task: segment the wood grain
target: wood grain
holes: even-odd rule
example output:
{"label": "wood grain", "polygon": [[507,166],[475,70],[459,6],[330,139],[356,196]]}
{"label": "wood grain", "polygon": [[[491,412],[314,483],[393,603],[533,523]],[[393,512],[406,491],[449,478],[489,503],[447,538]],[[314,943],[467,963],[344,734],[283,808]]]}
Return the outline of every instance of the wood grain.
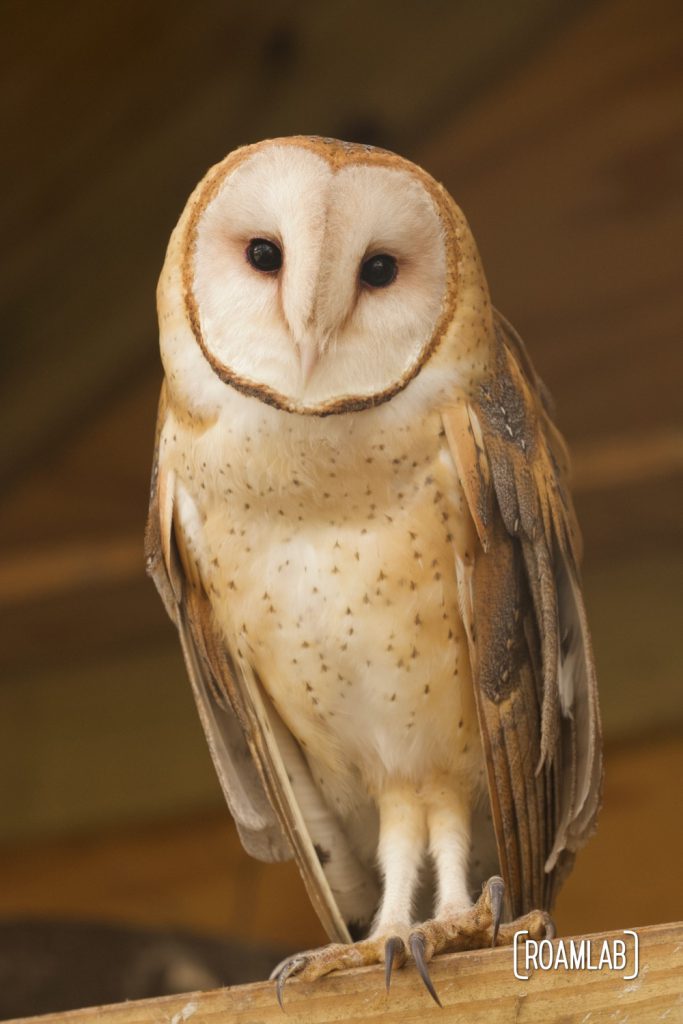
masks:
{"label": "wood grain", "polygon": [[[314,1024],[337,1021],[412,1024],[431,1019],[452,1024],[502,1024],[513,1020],[518,1024],[553,1020],[567,1024],[594,1024],[636,1021],[640,1024],[680,1021],[683,1007],[683,924],[669,924],[640,930],[640,973],[636,979],[626,982],[617,971],[536,971],[527,982],[513,977],[512,953],[509,948],[443,956],[433,962],[431,972],[444,1009],[434,1006],[413,966],[395,974],[390,995],[384,992],[383,968],[366,968],[333,975],[310,985],[291,980],[286,992],[286,1017],[276,1004],[273,983],[260,983],[203,993],[194,993],[32,1018],[45,1024],[82,1024],[86,1021],[106,1021],[112,1024],[159,1024],[161,1020],[177,1024],[191,1020],[193,1024],[283,1024]],[[603,933],[590,936],[595,947],[605,940],[624,937],[619,933]]]}

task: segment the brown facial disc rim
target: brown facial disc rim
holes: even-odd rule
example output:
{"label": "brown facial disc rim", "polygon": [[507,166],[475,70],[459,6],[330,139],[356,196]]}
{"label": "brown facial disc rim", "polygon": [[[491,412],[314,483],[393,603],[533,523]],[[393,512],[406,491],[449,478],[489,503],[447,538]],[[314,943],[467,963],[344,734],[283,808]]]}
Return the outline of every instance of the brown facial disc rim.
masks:
{"label": "brown facial disc rim", "polygon": [[[190,213],[184,239],[182,273],[185,307],[195,340],[215,374],[225,383],[243,394],[286,412],[323,417],[374,408],[388,401],[404,389],[415,378],[438,347],[452,320],[457,289],[459,251],[456,238],[456,229],[450,205],[450,199],[444,189],[421,168],[392,153],[371,147],[316,137],[294,136],[262,142],[241,148],[230,154],[210,171]],[[298,404],[268,385],[258,383],[237,373],[216,359],[206,346],[201,329],[198,307],[193,288],[193,262],[200,218],[229,174],[263,147],[270,146],[296,146],[313,152],[327,161],[334,170],[350,165],[380,166],[407,171],[419,180],[432,199],[444,229],[446,245],[446,286],[444,303],[433,332],[415,361],[396,382],[384,390],[368,395],[348,395],[311,406]]]}

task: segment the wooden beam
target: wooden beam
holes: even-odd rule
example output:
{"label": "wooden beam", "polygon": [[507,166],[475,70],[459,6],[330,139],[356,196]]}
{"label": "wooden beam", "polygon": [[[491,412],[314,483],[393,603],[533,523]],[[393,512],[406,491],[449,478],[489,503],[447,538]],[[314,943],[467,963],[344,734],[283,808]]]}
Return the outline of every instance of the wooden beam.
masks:
{"label": "wooden beam", "polygon": [[93,540],[32,547],[5,558],[0,568],[0,607],[38,600],[72,591],[106,585],[110,586],[141,577],[144,569],[144,558],[141,531],[137,536],[124,535]]}
{"label": "wooden beam", "polygon": [[[34,601],[82,589],[114,585],[141,578],[144,564],[141,524],[134,534],[125,533],[82,540],[60,541],[54,544],[25,544],[4,554],[0,567],[0,608]],[[645,486],[656,480],[681,480],[683,476],[683,431],[672,429],[648,434],[590,440],[576,446],[572,453],[572,490],[578,496],[600,494],[630,485]]]}
{"label": "wooden beam", "polygon": [[[432,1003],[412,965],[395,974],[390,995],[385,994],[383,968],[377,967],[349,971],[308,985],[292,980],[286,989],[285,1014],[277,1006],[273,984],[265,982],[213,991],[161,998],[32,1018],[45,1024],[79,1024],[86,1021],[102,1021],[114,1024],[158,1024],[161,1020],[173,1024],[239,1024],[315,1024],[319,1022],[413,1022],[431,1019],[447,1024],[502,1024],[562,1020],[563,1024],[637,1021],[641,1024],[679,1020],[683,1002],[683,924],[670,924],[640,929],[640,964],[638,977],[627,982],[617,970],[534,971],[528,981],[517,980],[513,974],[513,956],[510,948],[441,956],[432,965],[431,974],[444,1005],[441,1010]],[[589,936],[594,951],[602,947],[603,940],[623,939],[623,933],[615,932]]]}
{"label": "wooden beam", "polygon": [[653,480],[666,478],[683,477],[683,429],[671,428],[640,434],[615,435],[607,438],[593,439],[572,446],[571,454],[572,466],[572,489],[575,494],[596,493],[617,489],[632,484],[647,486]]}

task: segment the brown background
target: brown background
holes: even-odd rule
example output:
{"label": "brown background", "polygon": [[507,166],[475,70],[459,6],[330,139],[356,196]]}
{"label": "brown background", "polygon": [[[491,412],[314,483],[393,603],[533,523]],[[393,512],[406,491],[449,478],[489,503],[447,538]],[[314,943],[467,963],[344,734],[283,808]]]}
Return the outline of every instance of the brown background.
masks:
{"label": "brown background", "polygon": [[0,213],[2,258],[0,593],[0,916],[91,919],[180,927],[296,948],[323,940],[292,866],[262,866],[242,854],[212,774],[173,631],[143,570],[142,537],[159,380],[153,299],[165,243],[189,192],[208,166],[238,144],[280,134],[316,133],[381,144],[418,161],[446,184],[471,220],[497,306],[516,324],[557,401],[558,418],[574,453],[576,499],[586,541],[585,582],[598,662],[607,741],[606,803],[597,834],[559,900],[559,925],[569,932],[653,923],[682,917],[680,784],[683,719],[680,678],[683,431],[681,423],[681,299],[683,16],[674,0],[391,2],[116,2],[13,0],[2,5],[4,49],[0,86],[5,141]]}

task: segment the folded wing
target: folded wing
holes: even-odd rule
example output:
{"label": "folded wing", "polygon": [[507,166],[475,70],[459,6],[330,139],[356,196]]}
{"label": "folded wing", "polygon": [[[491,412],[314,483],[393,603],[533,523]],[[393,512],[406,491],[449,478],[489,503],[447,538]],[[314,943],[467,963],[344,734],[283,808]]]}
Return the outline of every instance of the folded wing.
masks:
{"label": "folded wing", "polygon": [[461,609],[467,629],[478,713],[487,760],[489,788],[501,868],[507,883],[511,913],[516,916],[535,907],[550,908],[576,851],[592,833],[600,801],[602,766],[600,723],[594,665],[579,578],[580,539],[567,486],[568,460],[564,444],[551,419],[548,399],[518,336],[507,322],[496,313],[494,359],[485,378],[471,393],[457,395],[443,415],[446,438],[475,524],[478,542],[473,551],[455,550]]}
{"label": "folded wing", "polygon": [[161,396],[146,539],[147,566],[178,632],[198,711],[221,786],[246,851],[261,860],[274,861],[295,857],[311,900],[329,937],[338,941],[350,941],[349,926],[368,924],[376,907],[377,893],[375,880],[357,860],[340,825],[313,782],[307,762],[295,740],[264,695],[260,681],[238,646],[232,650],[216,625],[209,598],[203,586],[200,570],[186,541],[176,507],[174,474],[159,458],[159,438],[167,412],[164,390]]}

